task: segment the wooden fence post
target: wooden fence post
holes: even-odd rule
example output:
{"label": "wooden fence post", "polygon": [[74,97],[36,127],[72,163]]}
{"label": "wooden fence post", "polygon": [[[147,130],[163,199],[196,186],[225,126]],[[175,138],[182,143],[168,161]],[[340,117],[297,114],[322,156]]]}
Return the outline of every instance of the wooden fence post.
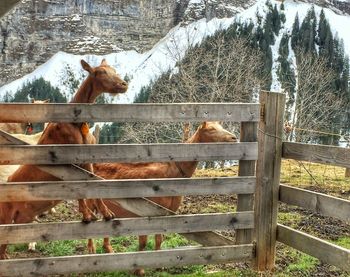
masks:
{"label": "wooden fence post", "polygon": [[[240,142],[257,142],[257,123],[253,122],[241,122],[240,138]],[[253,210],[253,203],[254,199],[253,194],[238,194],[237,197],[237,211],[249,211]],[[255,161],[246,161],[240,160],[239,165],[238,176],[255,176]],[[246,244],[252,242],[252,230],[250,229],[242,230],[237,230],[236,235],[236,244]]]}
{"label": "wooden fence post", "polygon": [[257,166],[257,170],[256,174],[257,182],[255,197],[255,226],[256,252],[255,267],[260,271],[273,269],[275,264],[275,252],[279,189],[282,148],[283,120],[285,103],[285,94],[262,91],[260,95],[260,103],[261,107],[260,114],[260,119],[258,131],[258,141],[259,145]]}

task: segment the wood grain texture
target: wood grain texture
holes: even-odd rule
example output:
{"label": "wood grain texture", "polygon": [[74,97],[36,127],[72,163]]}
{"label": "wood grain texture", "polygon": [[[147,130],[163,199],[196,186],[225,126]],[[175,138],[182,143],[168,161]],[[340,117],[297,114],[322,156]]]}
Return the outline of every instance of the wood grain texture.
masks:
{"label": "wood grain texture", "polygon": [[185,233],[210,231],[214,225],[216,230],[224,230],[251,229],[254,225],[254,217],[253,212],[239,212],[235,213],[201,214],[195,215],[181,215],[149,217],[122,219],[115,219],[108,222],[100,221],[89,224],[78,222],[45,223],[37,224],[18,224],[0,225],[0,244],[17,243],[22,243],[34,241],[48,241],[74,239],[101,238],[108,236],[139,235],[147,235],[163,233]]}
{"label": "wood grain texture", "polygon": [[344,221],[350,223],[350,201],[320,193],[302,189],[280,184],[279,200],[290,205],[298,206],[320,214],[333,217]]}
{"label": "wood grain texture", "polygon": [[141,252],[135,252],[119,254],[108,254],[88,255],[44,258],[22,259],[16,259],[0,261],[0,273],[3,277],[8,276],[23,276],[23,274],[31,276],[47,276],[51,274],[85,273],[92,272],[104,272],[122,270],[127,270],[141,268],[177,267],[181,266],[199,264],[206,264],[225,263],[237,261],[245,261],[250,260],[253,256],[253,245],[246,245],[219,247],[190,247],[183,249],[165,250]]}
{"label": "wood grain texture", "polygon": [[240,160],[257,160],[257,143],[247,143],[208,143],[186,144],[179,143],[169,144],[161,144],[107,145],[37,145],[33,146],[23,145],[0,146],[0,164],[4,165],[9,164],[69,164],[74,163],[78,164],[91,163],[116,162],[139,162],[162,161],[186,161],[209,160],[221,160],[225,159]]}
{"label": "wood grain texture", "polygon": [[57,122],[88,122],[92,121],[97,122],[168,122],[201,121],[231,121],[235,122],[248,121],[253,121],[257,122],[259,119],[259,105],[247,103],[195,103],[191,104],[187,103],[155,104],[154,103],[140,104],[38,104],[0,103],[0,122],[30,122],[34,123]]}
{"label": "wood grain texture", "polygon": [[302,232],[280,224],[278,224],[277,236],[277,240],[291,247],[317,258],[323,262],[332,265],[336,266],[341,269],[346,271],[350,271],[350,250],[333,244],[326,241]]}
{"label": "wood grain texture", "polygon": [[147,197],[190,195],[232,194],[241,193],[241,195],[254,193],[256,180],[255,177],[223,177],[219,178],[195,178],[191,179],[185,178],[168,179],[112,180],[84,181],[62,181],[52,182],[0,183],[0,202],[15,201],[25,201],[54,200],[65,199],[63,200],[101,198],[124,198]]}
{"label": "wood grain texture", "polygon": [[[240,138],[240,142],[257,142],[257,123],[251,122],[241,122]],[[254,198],[253,192],[250,194],[237,194],[237,211],[246,211],[253,210]],[[246,161],[240,160],[239,163],[238,176],[255,176],[255,161]],[[252,230],[237,230],[236,235],[236,243],[238,244],[251,243],[253,239],[252,235]]]}
{"label": "wood grain texture", "polygon": [[283,122],[285,99],[285,95],[280,93],[265,92],[261,92],[260,97],[261,109],[261,119],[259,123],[258,133],[259,150],[256,175],[257,181],[254,210],[255,214],[256,257],[255,265],[258,270],[273,270],[275,262],[275,255],[278,203],[282,149]]}
{"label": "wood grain texture", "polygon": [[340,147],[323,145],[309,144],[297,143],[287,142],[283,142],[283,148],[282,157],[288,159],[293,159],[302,161],[306,161],[324,164],[329,164],[338,166],[342,167],[346,167],[350,168],[350,148],[346,148]]}

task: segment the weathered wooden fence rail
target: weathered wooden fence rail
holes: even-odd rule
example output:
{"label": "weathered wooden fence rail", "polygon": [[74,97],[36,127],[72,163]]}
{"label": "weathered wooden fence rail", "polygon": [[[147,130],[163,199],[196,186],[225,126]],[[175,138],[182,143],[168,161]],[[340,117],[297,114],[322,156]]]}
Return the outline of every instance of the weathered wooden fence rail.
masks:
{"label": "weathered wooden fence rail", "polygon": [[155,268],[171,266],[182,266],[196,264],[223,263],[239,261],[252,259],[254,257],[252,245],[239,245],[235,246],[207,247],[189,247],[184,249],[166,250],[153,251],[116,254],[108,254],[60,257],[36,259],[24,259],[1,261],[1,270],[5,276],[11,275],[22,276],[24,272],[28,272],[28,275],[43,276],[47,276],[53,274],[68,274],[72,272],[80,273],[136,269],[142,267],[151,268]]}
{"label": "weathered wooden fence rail", "polygon": [[54,181],[22,183],[4,183],[0,185],[0,202],[4,202],[15,199],[18,201],[28,201],[51,200],[63,199],[68,200],[84,198],[119,198],[152,197],[187,195],[233,194],[253,194],[255,190],[256,177],[219,177],[217,178],[193,178],[195,179],[181,178],[166,179],[120,180],[86,181],[60,181],[54,182]]}
{"label": "weathered wooden fence rail", "polygon": [[312,256],[317,258],[322,261],[329,264],[334,265],[346,271],[350,271],[350,250],[336,245],[326,241],[289,227],[278,224],[277,233],[277,240],[289,246]]}
{"label": "weathered wooden fence rail", "polygon": [[283,153],[282,151],[283,158],[289,159],[293,159],[302,161],[306,161],[324,164],[329,164],[342,167],[349,167],[350,163],[350,148],[345,148],[333,146],[322,145],[308,144],[300,143],[284,142],[283,145]]}
{"label": "weathered wooden fence rail", "polygon": [[280,201],[290,205],[298,206],[311,211],[317,213],[336,218],[350,223],[350,201],[320,193],[315,192],[307,190],[284,185],[281,184],[279,192]]}
{"label": "weathered wooden fence rail", "polygon": [[132,145],[34,145],[12,145],[0,146],[0,164],[4,165],[9,164],[64,164],[75,163],[79,164],[86,163],[123,162],[148,162],[153,161],[157,162],[166,161],[184,161],[193,160],[197,161],[204,160],[222,160],[226,159],[233,160],[253,160],[257,159],[257,143],[251,142],[243,143],[208,143],[186,144],[144,144],[140,145],[136,144]]}
{"label": "weathered wooden fence rail", "polygon": [[216,121],[249,122],[259,122],[259,104],[239,103],[214,103],[192,104],[187,103],[163,104],[66,104],[13,104],[9,103],[5,104],[0,104],[0,114],[1,122],[34,122],[38,123],[55,122],[87,122],[91,121],[98,122],[162,122],[207,121],[205,120]]}
{"label": "weathered wooden fence rail", "polygon": [[245,229],[252,229],[254,226],[254,221],[253,212],[238,212],[234,213],[199,214],[195,215],[182,215],[120,219],[116,219],[109,222],[100,221],[87,224],[80,222],[51,223],[33,224],[23,224],[7,225],[3,226],[0,232],[0,243],[19,243],[35,241],[44,241],[74,239],[85,239],[93,237],[102,238],[108,235],[116,236],[127,235],[136,235],[140,234],[147,235],[163,233],[186,233],[210,231],[214,226],[220,230]]}

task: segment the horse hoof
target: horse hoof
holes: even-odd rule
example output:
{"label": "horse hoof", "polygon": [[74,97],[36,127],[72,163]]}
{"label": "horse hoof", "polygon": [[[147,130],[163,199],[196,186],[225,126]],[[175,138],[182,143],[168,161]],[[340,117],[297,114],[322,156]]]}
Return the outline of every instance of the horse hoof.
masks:
{"label": "horse hoof", "polygon": [[144,269],[137,269],[134,271],[134,275],[139,276],[144,276],[145,274],[145,273]]}
{"label": "horse hoof", "polygon": [[83,218],[82,222],[86,224],[92,223],[90,222],[92,221],[91,217],[83,217]]}
{"label": "horse hoof", "polygon": [[115,214],[111,212],[107,213],[104,215],[104,217],[105,221],[109,221],[115,218]]}
{"label": "horse hoof", "polygon": [[88,253],[91,254],[96,254],[96,250],[93,246],[93,248],[88,248]]}

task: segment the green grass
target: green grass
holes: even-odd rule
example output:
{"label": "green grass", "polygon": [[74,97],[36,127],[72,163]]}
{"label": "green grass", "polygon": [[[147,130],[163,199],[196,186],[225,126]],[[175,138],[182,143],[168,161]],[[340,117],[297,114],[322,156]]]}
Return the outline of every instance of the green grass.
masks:
{"label": "green grass", "polygon": [[84,240],[79,241],[77,240],[67,240],[63,241],[54,241],[46,243],[38,243],[36,247],[37,251],[39,251],[46,256],[59,256],[74,255],[78,253],[76,252],[85,252],[86,254],[86,241]]}
{"label": "green grass", "polygon": [[350,249],[350,237],[348,236],[346,237],[342,237],[335,241],[330,241],[333,243],[337,245],[345,248]]}
{"label": "green grass", "polygon": [[291,273],[298,272],[306,275],[307,277],[314,270],[319,263],[319,260],[306,254],[299,252],[295,251],[291,251],[291,252],[290,256],[295,260],[286,267],[286,273]]}

